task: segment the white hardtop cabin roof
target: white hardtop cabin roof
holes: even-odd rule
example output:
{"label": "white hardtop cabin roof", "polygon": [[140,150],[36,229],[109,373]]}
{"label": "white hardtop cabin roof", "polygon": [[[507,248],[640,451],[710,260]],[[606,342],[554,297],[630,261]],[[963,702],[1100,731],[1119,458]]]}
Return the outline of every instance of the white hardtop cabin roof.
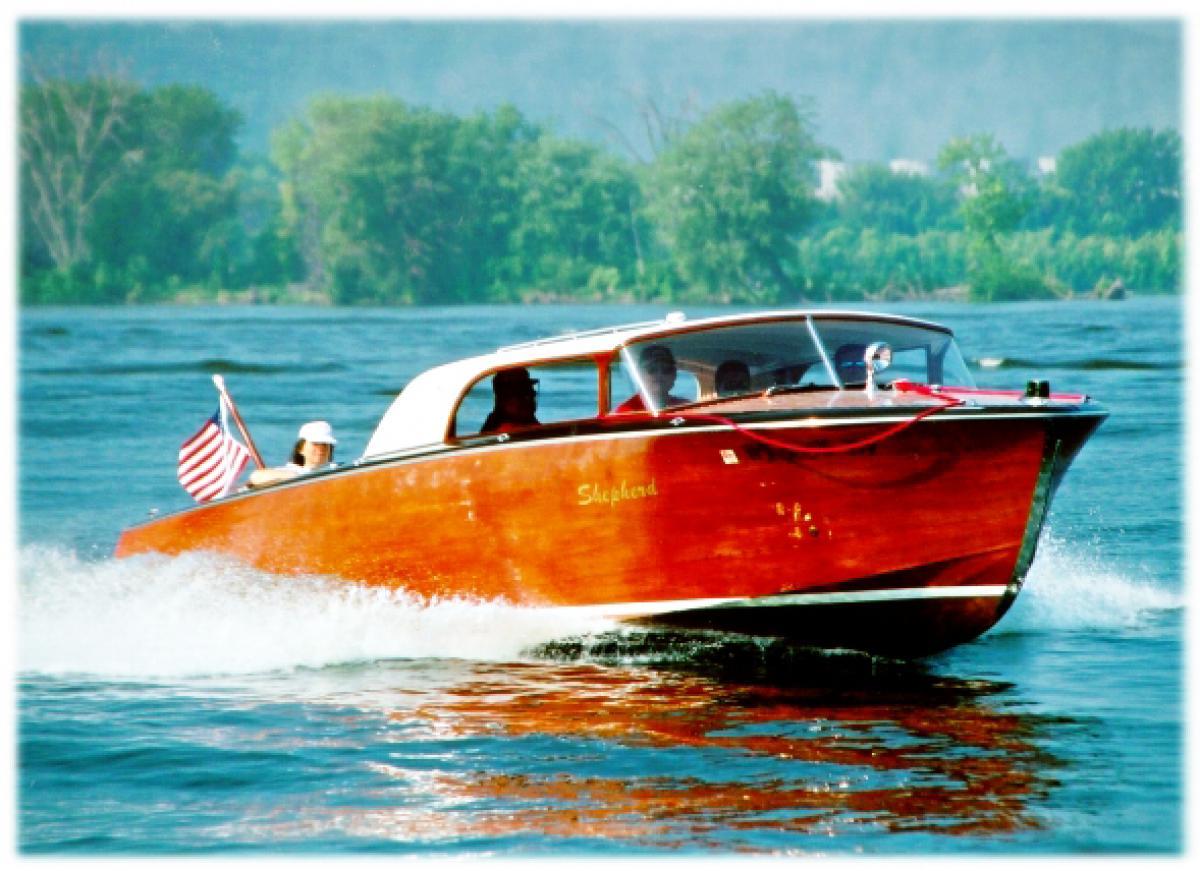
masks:
{"label": "white hardtop cabin roof", "polygon": [[480,378],[502,369],[613,354],[634,340],[665,336],[715,327],[782,320],[847,318],[902,323],[949,332],[948,328],[932,322],[903,316],[850,310],[783,310],[716,316],[688,321],[681,313],[674,312],[659,320],[571,333],[502,347],[493,352],[459,360],[429,369],[416,376],[399,394],[385,413],[367,445],[362,457],[373,458],[443,443],[452,417],[464,392]]}

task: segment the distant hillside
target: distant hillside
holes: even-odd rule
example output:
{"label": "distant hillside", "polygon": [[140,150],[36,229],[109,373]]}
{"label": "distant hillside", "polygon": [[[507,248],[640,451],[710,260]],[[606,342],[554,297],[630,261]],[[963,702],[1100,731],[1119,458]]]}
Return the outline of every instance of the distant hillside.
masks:
{"label": "distant hillside", "polygon": [[20,24],[21,52],[43,68],[85,71],[99,62],[124,70],[146,86],[185,81],[204,85],[244,114],[243,147],[264,152],[272,129],[298,112],[315,93],[386,94],[461,114],[511,101],[528,118],[549,123],[560,133],[615,143],[598,117],[616,123],[641,143],[635,97],[647,95],[669,110],[690,97],[700,108],[767,89],[816,99],[819,138],[850,160],[877,160],[900,156],[930,158],[952,136],[991,131],[1014,156],[1050,155],[1104,128],[1123,126],[1179,127],[1181,120],[1181,27],[1178,23],[1122,20],[943,21],[789,20],[726,21],[545,21],[154,22],[44,21]]}

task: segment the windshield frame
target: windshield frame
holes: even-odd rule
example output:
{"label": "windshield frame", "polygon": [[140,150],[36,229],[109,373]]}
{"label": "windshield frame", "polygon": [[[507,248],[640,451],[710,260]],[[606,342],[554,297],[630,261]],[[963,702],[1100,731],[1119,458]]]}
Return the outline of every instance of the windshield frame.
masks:
{"label": "windshield frame", "polygon": [[[847,384],[839,375],[833,359],[829,326],[844,330],[855,322],[860,323],[868,344],[881,338],[886,340],[888,332],[897,331],[915,336],[919,333],[929,334],[930,341],[924,343],[902,344],[906,348],[925,348],[926,374],[920,383],[929,383],[933,372],[945,373],[948,366],[967,388],[975,383],[958,347],[952,330],[939,324],[900,316],[893,317],[841,311],[831,311],[768,319],[746,323],[708,324],[640,337],[621,344],[618,354],[621,366],[649,414],[658,416],[673,409],[743,396],[767,395],[775,389],[803,386],[798,383],[761,384],[762,378],[772,370],[760,368],[757,377],[760,383],[751,389],[735,394],[719,394],[714,390],[701,389],[697,399],[662,407],[650,392],[637,352],[656,344],[668,346],[677,358],[676,365],[680,373],[689,372],[695,375],[702,370],[681,364],[687,357],[678,353],[687,342],[687,336],[724,332],[729,333],[758,328],[770,330],[781,325],[793,325],[804,334],[810,347],[796,345],[800,357],[811,356],[811,362],[797,363],[818,377],[811,389],[834,389],[843,391],[862,388],[862,383]],[[708,373],[715,364],[714,360],[703,360],[704,382],[709,382]],[[882,336],[870,336],[873,326]]]}

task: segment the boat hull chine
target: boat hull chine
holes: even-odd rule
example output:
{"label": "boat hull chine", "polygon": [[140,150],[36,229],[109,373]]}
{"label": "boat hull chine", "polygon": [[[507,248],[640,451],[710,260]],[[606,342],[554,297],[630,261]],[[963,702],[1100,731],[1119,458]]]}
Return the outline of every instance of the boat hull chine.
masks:
{"label": "boat hull chine", "polygon": [[850,649],[897,657],[917,657],[931,655],[972,640],[991,629],[1004,613],[1005,588],[980,588],[974,593],[956,591],[950,596],[898,598],[833,602],[797,602],[789,604],[757,604],[752,601],[735,605],[678,611],[630,621],[646,626],[723,632],[783,638],[806,646]]}
{"label": "boat hull chine", "polygon": [[980,637],[1002,617],[1021,586],[1012,584],[1013,565],[1017,557],[1015,548],[1007,547],[794,593],[703,604],[680,603],[656,613],[632,616],[628,622],[642,625],[780,637],[799,644],[852,649],[893,656],[925,656]]}

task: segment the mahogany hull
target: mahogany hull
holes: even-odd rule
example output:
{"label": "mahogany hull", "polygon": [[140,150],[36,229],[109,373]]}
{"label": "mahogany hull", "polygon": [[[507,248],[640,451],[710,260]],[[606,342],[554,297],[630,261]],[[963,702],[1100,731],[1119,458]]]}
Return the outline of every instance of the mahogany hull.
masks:
{"label": "mahogany hull", "polygon": [[[501,599],[524,606],[586,608],[633,621],[791,637],[803,643],[922,655],[974,638],[999,620],[1021,587],[1049,499],[1067,465],[1104,415],[1058,413],[991,415],[978,409],[975,415],[940,413],[868,447],[841,453],[802,453],[720,426],[655,426],[477,445],[341,469],[197,507],[126,530],[117,544],[117,556],[208,550],[227,554],[269,572],[326,574],[429,596]],[[766,430],[771,440],[810,448],[854,441],[890,425],[866,420],[826,428],[779,421]]]}

